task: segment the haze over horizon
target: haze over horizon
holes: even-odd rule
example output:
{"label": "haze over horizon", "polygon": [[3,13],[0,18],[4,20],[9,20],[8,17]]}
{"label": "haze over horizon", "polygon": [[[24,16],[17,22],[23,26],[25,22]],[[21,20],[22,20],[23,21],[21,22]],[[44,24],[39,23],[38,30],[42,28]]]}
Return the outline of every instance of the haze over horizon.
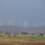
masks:
{"label": "haze over horizon", "polygon": [[5,24],[13,24],[21,26],[33,27],[34,25],[34,27],[39,26],[45,26],[45,0],[0,0],[0,25]]}

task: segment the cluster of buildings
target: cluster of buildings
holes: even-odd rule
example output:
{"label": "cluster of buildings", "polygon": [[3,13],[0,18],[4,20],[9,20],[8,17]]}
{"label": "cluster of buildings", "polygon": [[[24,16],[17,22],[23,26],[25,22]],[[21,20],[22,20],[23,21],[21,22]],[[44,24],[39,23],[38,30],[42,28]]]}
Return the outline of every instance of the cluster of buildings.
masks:
{"label": "cluster of buildings", "polygon": [[16,36],[16,34],[12,33],[3,32],[2,34],[0,31],[0,37],[5,37],[3,38],[12,37]]}
{"label": "cluster of buildings", "polygon": [[17,35],[27,34],[26,35],[29,33],[15,33],[17,34],[13,33],[3,32],[0,32],[0,37],[5,37],[5,38],[9,37],[13,37]]}

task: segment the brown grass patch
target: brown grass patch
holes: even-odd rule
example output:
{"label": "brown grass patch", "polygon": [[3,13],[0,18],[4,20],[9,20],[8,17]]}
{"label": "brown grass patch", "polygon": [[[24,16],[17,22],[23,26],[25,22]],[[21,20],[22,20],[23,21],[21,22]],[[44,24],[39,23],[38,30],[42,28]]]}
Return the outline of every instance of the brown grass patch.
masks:
{"label": "brown grass patch", "polygon": [[32,37],[32,35],[16,35],[16,37]]}
{"label": "brown grass patch", "polygon": [[22,39],[0,39],[0,45],[45,45],[45,40],[28,40],[24,39],[26,40]]}

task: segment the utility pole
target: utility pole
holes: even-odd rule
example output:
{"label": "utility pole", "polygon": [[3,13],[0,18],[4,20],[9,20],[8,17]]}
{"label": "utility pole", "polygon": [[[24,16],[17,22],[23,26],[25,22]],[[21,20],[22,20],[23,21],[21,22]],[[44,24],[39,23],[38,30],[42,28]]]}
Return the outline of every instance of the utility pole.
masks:
{"label": "utility pole", "polygon": [[13,17],[11,23],[12,21],[12,33],[14,29],[14,19]]}

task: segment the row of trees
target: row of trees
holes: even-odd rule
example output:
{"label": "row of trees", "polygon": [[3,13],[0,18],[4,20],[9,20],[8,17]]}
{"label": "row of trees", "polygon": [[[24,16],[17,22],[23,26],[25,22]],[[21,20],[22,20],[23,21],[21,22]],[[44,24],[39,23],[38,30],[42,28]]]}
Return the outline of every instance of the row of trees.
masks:
{"label": "row of trees", "polygon": [[[23,33],[17,33],[18,35],[22,34],[26,34],[26,35],[30,33],[25,33],[27,32]],[[43,33],[41,33],[37,35],[42,36],[43,36]],[[35,34],[35,33],[31,33],[32,36],[37,34]]]}
{"label": "row of trees", "polygon": [[[26,33],[22,32],[24,33],[17,33],[18,35],[23,34],[27,35],[28,34],[30,33],[24,32]],[[11,33],[5,32],[4,34],[12,35],[11,34]],[[39,36],[43,36],[43,33],[40,33]],[[36,34],[35,33],[31,33],[32,36]],[[0,31],[0,33],[4,33],[2,32]]]}

